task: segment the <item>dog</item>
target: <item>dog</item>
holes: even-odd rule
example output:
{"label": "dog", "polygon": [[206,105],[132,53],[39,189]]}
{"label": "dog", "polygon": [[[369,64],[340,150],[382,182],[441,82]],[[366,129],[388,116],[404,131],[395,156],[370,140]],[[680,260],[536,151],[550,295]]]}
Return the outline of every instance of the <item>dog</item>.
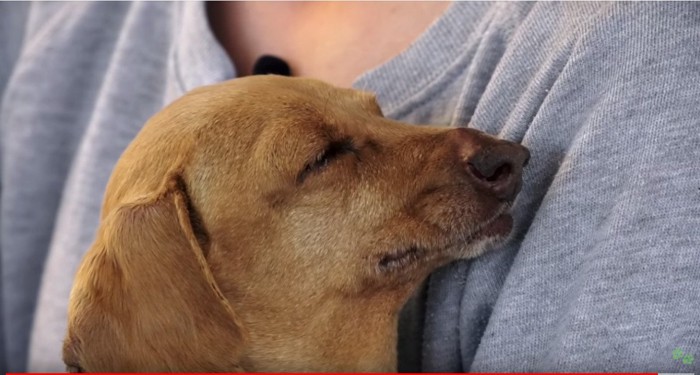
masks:
{"label": "dog", "polygon": [[63,356],[69,372],[396,372],[397,319],[401,307],[431,271],[453,260],[473,258],[508,237],[514,223],[508,210],[522,186],[522,171],[530,156],[527,148],[471,129],[408,125],[384,117],[372,93],[334,87],[316,80],[268,75],[241,78],[191,91],[152,117],[121,156],[107,185],[97,237],[80,265],[71,294]]}

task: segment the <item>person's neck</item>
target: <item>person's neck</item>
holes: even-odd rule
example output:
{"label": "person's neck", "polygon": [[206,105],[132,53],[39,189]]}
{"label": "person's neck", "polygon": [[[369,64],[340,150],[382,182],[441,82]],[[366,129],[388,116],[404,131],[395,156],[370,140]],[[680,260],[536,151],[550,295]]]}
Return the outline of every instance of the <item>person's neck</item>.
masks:
{"label": "person's neck", "polygon": [[318,78],[342,86],[349,86],[362,73],[387,61],[407,48],[429,25],[443,13],[449,3],[445,2],[223,2],[213,2],[208,5],[209,19],[215,34],[226,50],[236,66],[239,76],[249,75],[256,59],[264,54],[277,55],[288,62],[294,75]]}

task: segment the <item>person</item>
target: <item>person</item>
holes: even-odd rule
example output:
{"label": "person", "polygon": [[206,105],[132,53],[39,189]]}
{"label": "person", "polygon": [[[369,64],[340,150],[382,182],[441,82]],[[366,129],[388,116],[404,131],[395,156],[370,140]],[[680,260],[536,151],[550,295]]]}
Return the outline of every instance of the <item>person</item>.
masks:
{"label": "person", "polygon": [[516,226],[509,242],[475,260],[456,262],[431,275],[422,293],[406,308],[400,331],[400,369],[430,371],[553,371],[698,372],[700,351],[700,256],[700,129],[700,9],[693,3],[353,3],[139,3],[37,3],[0,3],[0,124],[1,128],[0,265],[2,271],[0,365],[4,371],[62,371],[61,347],[66,325],[66,308],[73,275],[97,228],[102,195],[114,163],[147,119],[170,101],[196,87],[248,74],[258,54],[274,54],[288,61],[293,73],[375,93],[386,117],[413,123],[473,127],[526,145],[533,155],[524,177],[524,187],[513,208]]}

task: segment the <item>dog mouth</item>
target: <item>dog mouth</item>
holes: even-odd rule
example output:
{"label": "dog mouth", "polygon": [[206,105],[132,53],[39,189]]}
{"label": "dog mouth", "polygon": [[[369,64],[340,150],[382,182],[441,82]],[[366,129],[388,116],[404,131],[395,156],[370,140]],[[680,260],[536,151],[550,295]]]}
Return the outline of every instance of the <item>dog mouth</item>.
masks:
{"label": "dog mouth", "polygon": [[406,247],[396,249],[382,256],[377,264],[378,270],[383,273],[394,271],[399,269],[403,269],[417,263],[421,260],[438,257],[442,254],[449,253],[448,249],[453,248],[467,246],[485,240],[498,240],[507,237],[511,232],[513,228],[513,218],[510,212],[510,205],[503,205],[491,218],[474,229],[463,235],[451,246],[446,246],[435,249],[419,245],[413,245]]}
{"label": "dog mouth", "polygon": [[382,273],[404,268],[414,263],[425,256],[427,252],[425,248],[414,245],[407,248],[402,248],[383,255],[380,259],[377,265],[378,269]]}
{"label": "dog mouth", "polygon": [[467,237],[465,242],[469,242],[483,238],[490,237],[505,237],[513,230],[513,218],[509,211],[509,206],[504,206],[501,210],[490,219],[466,236]]}

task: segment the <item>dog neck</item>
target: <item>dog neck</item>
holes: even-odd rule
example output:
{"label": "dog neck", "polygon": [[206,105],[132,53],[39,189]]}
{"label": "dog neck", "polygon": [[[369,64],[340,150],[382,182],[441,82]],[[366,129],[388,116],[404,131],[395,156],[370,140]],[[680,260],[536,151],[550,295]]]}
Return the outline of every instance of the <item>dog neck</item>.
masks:
{"label": "dog neck", "polygon": [[[397,336],[398,308],[387,309],[386,303],[377,305],[348,303],[344,306],[317,306],[313,309],[304,309],[305,314],[295,314],[291,308],[287,313],[252,309],[250,314],[242,313],[249,337],[241,364],[246,371],[259,372],[396,372],[397,363]],[[284,319],[268,319],[277,314],[287,315]]]}

